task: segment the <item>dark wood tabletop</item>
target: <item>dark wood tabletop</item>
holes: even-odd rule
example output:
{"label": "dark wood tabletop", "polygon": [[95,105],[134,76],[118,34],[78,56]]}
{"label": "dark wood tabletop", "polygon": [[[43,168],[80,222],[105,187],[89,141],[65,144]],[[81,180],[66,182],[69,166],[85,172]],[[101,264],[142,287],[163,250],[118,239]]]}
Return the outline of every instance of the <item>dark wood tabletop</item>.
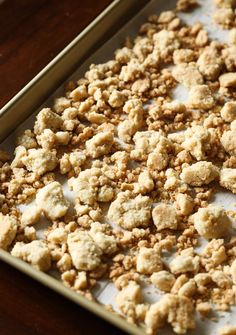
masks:
{"label": "dark wood tabletop", "polygon": [[[109,4],[112,0],[88,0],[84,1],[74,0],[5,0],[2,4],[0,0],[0,108],[26,84],[51,60],[92,20]],[[80,335],[89,334],[116,335],[124,333],[90,313],[69,301],[4,263],[0,261],[0,335]]]}

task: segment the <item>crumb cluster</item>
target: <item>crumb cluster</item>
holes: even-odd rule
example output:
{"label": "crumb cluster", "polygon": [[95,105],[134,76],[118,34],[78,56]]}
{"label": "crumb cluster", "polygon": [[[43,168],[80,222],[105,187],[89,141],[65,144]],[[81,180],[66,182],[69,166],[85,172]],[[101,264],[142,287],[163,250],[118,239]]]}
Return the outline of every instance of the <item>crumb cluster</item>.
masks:
{"label": "crumb cluster", "polygon": [[[0,247],[42,271],[56,270],[65,286],[90,299],[95,299],[93,290],[101,278],[113,282],[117,290],[116,308],[128,321],[144,328],[148,334],[156,334],[167,322],[178,335],[195,328],[195,313],[202,319],[210,318],[212,311],[229,311],[231,305],[235,305],[236,283],[236,237],[231,235],[235,225],[236,213],[211,203],[219,187],[228,192],[236,193],[236,29],[235,16],[236,0],[214,0],[218,8],[214,15],[214,22],[230,30],[230,45],[211,40],[201,24],[188,25],[179,18],[178,11],[190,11],[199,4],[194,0],[178,0],[176,10],[149,16],[147,22],[140,27],[137,37],[132,40],[128,38],[122,47],[116,51],[112,60],[102,64],[92,64],[82,79],[66,84],[64,97],[56,98],[51,108],[44,108],[38,113],[33,128],[25,130],[17,139],[13,160],[7,152],[0,150]],[[153,285],[161,295],[161,299],[151,304],[144,299],[142,288],[144,283]],[[173,89],[180,84],[188,90],[188,99],[184,102],[172,98]],[[229,325],[219,330],[221,335],[236,334],[235,327]],[[39,237],[37,230],[40,222],[46,223],[43,235]],[[200,242],[205,240],[205,247],[199,250]],[[27,204],[24,210],[18,209],[21,204]]]}

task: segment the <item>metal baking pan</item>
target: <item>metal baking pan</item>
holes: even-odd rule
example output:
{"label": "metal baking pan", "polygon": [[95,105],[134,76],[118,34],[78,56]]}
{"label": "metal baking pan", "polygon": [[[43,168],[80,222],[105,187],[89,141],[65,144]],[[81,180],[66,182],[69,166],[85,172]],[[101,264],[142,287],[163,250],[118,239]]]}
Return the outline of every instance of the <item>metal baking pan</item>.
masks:
{"label": "metal baking pan", "polygon": [[[65,82],[70,75],[96,50],[116,32],[146,4],[150,2],[149,0],[115,0],[64,49],[37,75],[15,96],[0,110],[0,143],[20,124],[37,110],[37,109],[61,84]],[[118,327],[131,334],[144,334],[144,331],[132,325],[117,315],[108,311],[101,305],[95,302],[89,300],[66,287],[58,280],[47,274],[38,271],[28,264],[12,256],[7,252],[0,249],[0,259],[16,268],[35,279],[41,283],[87,309]]]}
{"label": "metal baking pan", "polygon": [[[135,36],[140,25],[149,14],[160,13],[161,11],[174,8],[176,0],[115,0],[76,38],[23,89],[0,111],[0,142],[4,141],[0,146],[4,149],[14,150],[14,138],[20,129],[14,130],[20,125],[21,130],[32,126],[38,108],[44,106],[50,106],[54,97],[59,97],[63,92],[62,84],[68,81],[69,76],[72,80],[80,79],[91,63],[100,63],[109,60],[114,50],[120,46],[127,35]],[[92,312],[131,334],[144,334],[144,330],[128,323],[116,314],[108,311],[100,304],[90,301],[66,287],[58,279],[36,270],[28,264],[23,262],[0,249],[0,259],[6,262],[78,304],[86,308]],[[227,41],[228,32],[213,25],[210,16],[214,9],[214,5],[211,0],[199,0],[201,7],[190,13],[179,13],[180,17],[189,24],[196,22],[200,19],[212,38]],[[203,323],[198,319],[196,330],[192,333],[197,334],[202,333],[214,335],[218,333],[217,326],[232,322],[236,314],[236,307],[232,307],[231,313],[220,317],[219,324],[213,322]],[[229,210],[234,210],[235,195],[218,191],[215,202]],[[146,290],[153,304],[157,300],[155,293]],[[109,296],[109,301],[101,301],[109,305],[114,299],[113,291]],[[186,92],[178,91],[178,99],[185,99]],[[27,119],[27,125],[21,123]],[[163,334],[167,332],[163,329]]]}

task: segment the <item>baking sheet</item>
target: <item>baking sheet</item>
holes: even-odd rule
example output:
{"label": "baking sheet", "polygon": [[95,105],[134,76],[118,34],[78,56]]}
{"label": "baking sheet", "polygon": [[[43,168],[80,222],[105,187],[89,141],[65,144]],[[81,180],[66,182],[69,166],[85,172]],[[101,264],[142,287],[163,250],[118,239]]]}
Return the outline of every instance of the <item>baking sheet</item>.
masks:
{"label": "baking sheet", "polygon": [[[109,60],[112,57],[114,50],[121,46],[126,36],[134,37],[137,33],[139,26],[144,22],[148,15],[153,14],[157,14],[164,10],[173,9],[176,1],[172,0],[160,1],[162,0],[153,0],[148,4],[126,25],[110,40],[106,43],[83,64],[69,79],[77,79],[81,77],[88,68],[91,63],[102,63]],[[204,27],[208,30],[210,37],[223,41],[227,41],[228,31],[222,29],[218,26],[214,25],[210,16],[215,8],[211,0],[200,0],[201,6],[190,13],[185,14],[181,13],[180,16],[188,23],[192,24],[199,21],[203,23]],[[196,330],[188,333],[194,335],[215,335],[219,327],[229,323],[233,324],[236,317],[236,309],[234,306],[231,313],[219,313],[215,315],[219,322],[207,321],[203,322],[197,318],[197,325]],[[35,116],[39,110],[43,107],[51,105],[54,98],[63,95],[63,84],[55,92],[34,114],[21,125],[0,145],[1,149],[4,149],[13,154],[15,139],[24,130],[33,126]],[[116,310],[115,297],[117,291],[113,284],[102,280],[98,284],[94,292],[95,297],[103,304],[111,304]],[[231,193],[220,190],[214,198],[214,202],[219,204],[226,209],[235,210],[236,196]],[[156,289],[150,285],[143,284],[143,291],[144,301],[152,303],[158,300],[162,294]],[[187,91],[180,85],[173,91],[173,97],[185,102],[187,98]],[[73,193],[68,188],[66,183],[63,184],[66,199],[73,201]],[[168,325],[161,333],[164,335],[169,335],[174,334]],[[39,239],[42,235],[42,231],[40,223],[35,227],[39,227],[37,232]],[[21,204],[20,209],[23,211],[26,206]],[[45,222],[45,218],[42,220]]]}

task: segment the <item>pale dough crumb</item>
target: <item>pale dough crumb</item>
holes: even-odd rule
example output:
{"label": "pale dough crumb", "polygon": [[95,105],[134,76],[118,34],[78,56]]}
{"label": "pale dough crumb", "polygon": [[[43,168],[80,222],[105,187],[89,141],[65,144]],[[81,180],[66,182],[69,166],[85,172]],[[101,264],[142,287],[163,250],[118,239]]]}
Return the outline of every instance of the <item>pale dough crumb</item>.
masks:
{"label": "pale dough crumb", "polygon": [[192,63],[181,63],[179,64],[173,69],[172,74],[176,81],[189,88],[194,87],[194,86],[203,84],[203,78],[197,67],[196,63],[190,62]]}
{"label": "pale dough crumb", "polygon": [[26,167],[28,171],[32,171],[38,175],[42,175],[47,172],[53,170],[56,166],[58,162],[58,160],[55,153],[54,152],[47,149],[29,149],[28,153],[27,155],[22,157],[22,162]]}
{"label": "pale dough crumb", "polygon": [[137,271],[140,273],[149,275],[153,273],[153,272],[160,271],[162,268],[162,261],[159,253],[153,249],[151,248],[150,248],[143,247],[139,249],[139,252],[137,256]]}
{"label": "pale dough crumb", "polygon": [[146,194],[154,189],[154,182],[149,171],[147,170],[141,173],[138,178],[138,182],[139,183],[135,184],[135,189],[134,189],[136,193]]}
{"label": "pale dough crumb", "polygon": [[103,132],[105,133],[100,133],[96,134],[93,138],[86,142],[86,147],[88,155],[93,156],[91,157],[96,158],[109,153],[113,144],[114,140],[113,134],[109,132]]}
{"label": "pale dough crumb", "polygon": [[186,194],[180,193],[176,195],[176,208],[178,212],[182,215],[188,215],[192,213],[194,206],[193,200],[191,196]]}
{"label": "pale dough crumb", "polygon": [[231,88],[229,87],[235,88],[236,86],[236,73],[230,72],[228,73],[222,74],[219,78],[220,86],[226,88]]}
{"label": "pale dough crumb", "polygon": [[231,227],[231,222],[224,209],[218,206],[210,204],[208,207],[199,209],[198,212],[193,215],[194,225],[200,236],[202,236],[207,239],[223,237],[223,236],[227,235]]}
{"label": "pale dough crumb", "polygon": [[163,136],[160,132],[156,131],[140,131],[135,134],[133,138],[135,144],[135,148],[131,152],[131,158],[138,160],[146,160],[148,155],[149,154],[154,151],[160,141],[167,146],[170,144],[170,141]]}
{"label": "pale dough crumb", "polygon": [[233,25],[235,17],[233,10],[230,8],[221,8],[214,12],[213,16],[213,20],[218,24],[223,26],[224,28],[228,28]]}
{"label": "pale dough crumb", "polygon": [[236,1],[234,0],[214,0],[215,4],[219,7],[228,8],[232,8],[236,7]]}
{"label": "pale dough crumb", "polygon": [[201,318],[204,319],[209,315],[212,310],[212,307],[210,303],[208,302],[201,302],[196,305],[196,309],[199,313]]}
{"label": "pale dough crumb", "polygon": [[51,265],[51,256],[50,251],[46,244],[44,242],[37,240],[31,242],[26,244],[22,242],[17,242],[14,246],[11,252],[11,254],[15,257],[19,258],[31,264],[36,268],[41,271],[47,271],[50,269]]}
{"label": "pale dough crumb", "polygon": [[174,331],[178,334],[185,334],[188,329],[195,329],[195,322],[193,317],[194,309],[193,305],[190,299],[186,297],[179,296],[171,294],[166,294],[161,300],[151,305],[151,306],[146,315],[145,322],[147,328],[148,334],[153,334],[167,322],[171,324]]}
{"label": "pale dough crumb", "polygon": [[59,244],[66,243],[67,239],[67,234],[64,228],[60,227],[59,227],[48,233],[47,240],[52,243],[57,244]]}
{"label": "pale dough crumb", "polygon": [[231,266],[230,271],[230,273],[232,277],[233,283],[236,284],[236,261],[235,259]]}
{"label": "pale dough crumb", "polygon": [[86,272],[82,271],[80,272],[78,272],[77,276],[76,276],[74,284],[74,288],[77,290],[82,290],[86,288],[87,288],[88,283],[87,280]]}
{"label": "pale dough crumb", "polygon": [[13,217],[9,215],[5,215],[5,217],[1,212],[0,214],[0,248],[5,249],[7,249],[11,244],[15,238],[16,236],[18,224],[16,219]]}
{"label": "pale dough crumb", "polygon": [[137,197],[133,197],[131,192],[127,191],[126,192],[122,192],[118,194],[117,198],[110,205],[108,213],[108,217],[110,221],[119,225],[124,228],[129,230],[136,227],[146,227],[150,224],[151,214],[151,202],[149,198],[150,197],[138,195]]}
{"label": "pale dough crumb", "polygon": [[171,272],[174,274],[178,274],[182,273],[191,272],[197,273],[197,272],[199,268],[199,257],[193,255],[191,247],[182,251],[180,255],[176,256],[169,264]]}
{"label": "pale dough crumb", "polygon": [[40,190],[38,192],[36,196],[36,203],[38,207],[39,208],[43,211],[46,216],[52,220],[58,219],[59,218],[65,215],[69,207],[69,203],[64,197],[62,187],[60,183],[55,181],[51,183],[50,183],[44,187]]}
{"label": "pale dough crumb", "polygon": [[164,229],[169,229],[176,230],[178,225],[178,221],[177,214],[175,210],[174,206],[163,203],[160,203],[153,209],[152,214],[153,222],[157,229],[157,231],[160,231]]}
{"label": "pale dough crumb", "polygon": [[223,168],[220,172],[220,185],[225,188],[228,189],[234,193],[236,193],[236,169],[230,168]]}
{"label": "pale dough crumb", "polygon": [[210,150],[210,145],[211,135],[209,131],[205,128],[202,126],[195,125],[197,126],[193,126],[190,128],[188,128],[184,134],[185,139],[184,140],[182,144],[183,148],[191,153],[191,155],[195,157],[198,161],[206,159],[207,155],[207,150]]}
{"label": "pale dough crumb", "polygon": [[119,309],[125,314],[131,313],[142,300],[142,296],[141,289],[140,285],[133,281],[129,281],[128,285],[121,289],[118,293],[116,297],[116,302]]}
{"label": "pale dough crumb", "polygon": [[88,232],[84,231],[78,231],[68,235],[67,244],[68,242],[68,249],[72,259],[73,264],[77,270],[81,270],[88,271],[93,270],[101,264],[101,260],[102,250],[97,246]]}
{"label": "pale dough crumb", "polygon": [[236,155],[236,130],[228,130],[230,131],[225,131],[222,136],[220,140],[221,140],[221,143],[225,150],[226,151],[232,155]]}
{"label": "pale dough crumb", "polygon": [[207,85],[197,85],[190,88],[189,95],[187,103],[190,108],[198,109],[202,109],[206,110],[211,109],[214,105],[214,98],[212,94],[212,93]]}
{"label": "pale dough crumb", "polygon": [[115,237],[111,235],[106,234],[106,230],[104,227],[104,225],[98,222],[94,222],[91,224],[91,228],[89,232],[90,236],[92,237],[94,241],[105,254],[113,254],[117,249],[117,243]]}
{"label": "pale dough crumb", "polygon": [[185,167],[182,172],[180,176],[183,181],[188,184],[194,186],[199,186],[208,184],[219,176],[219,172],[217,167],[215,166],[210,162],[204,161],[200,161],[188,167]]}
{"label": "pale dough crumb", "polygon": [[34,205],[32,207],[26,208],[22,215],[21,219],[21,223],[23,226],[27,226],[34,225],[40,218],[41,214],[41,210],[38,206]]}
{"label": "pale dough crumb", "polygon": [[70,187],[73,191],[76,197],[83,203],[91,205],[95,203],[96,201],[107,202],[112,200],[114,196],[114,192],[112,186],[111,188],[110,182],[108,178],[102,176],[102,172],[100,168],[92,167],[91,169],[87,169],[81,172],[77,178],[71,178],[68,182]]}
{"label": "pale dough crumb", "polygon": [[163,271],[154,272],[151,276],[150,278],[153,285],[162,291],[166,292],[170,292],[173,285],[174,285],[175,279],[174,275],[169,272],[165,270],[161,270]]}
{"label": "pale dough crumb", "polygon": [[227,122],[231,122],[235,120],[236,118],[236,102],[232,101],[229,101],[228,103],[227,101],[221,110],[221,117]]}
{"label": "pale dough crumb", "polygon": [[194,296],[195,292],[196,294],[197,288],[196,284],[194,280],[195,279],[190,279],[190,280],[182,285],[179,290],[178,293],[179,296],[185,296],[190,298],[190,297]]}

